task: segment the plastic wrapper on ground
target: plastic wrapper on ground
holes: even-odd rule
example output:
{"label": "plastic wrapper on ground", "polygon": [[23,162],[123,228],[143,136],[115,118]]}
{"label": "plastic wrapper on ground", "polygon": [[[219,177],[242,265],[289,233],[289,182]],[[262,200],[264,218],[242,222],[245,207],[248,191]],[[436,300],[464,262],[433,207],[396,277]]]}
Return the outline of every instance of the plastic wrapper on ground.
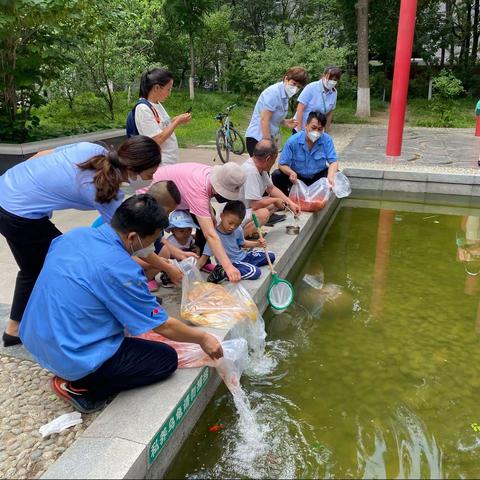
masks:
{"label": "plastic wrapper on ground", "polygon": [[330,189],[328,181],[326,178],[322,178],[308,186],[299,179],[292,187],[289,195],[290,199],[299,205],[302,211],[311,212],[315,212],[321,210],[327,203],[330,193]]}
{"label": "plastic wrapper on ground", "polygon": [[56,418],[47,424],[40,426],[39,433],[44,437],[48,436],[55,433],[60,433],[68,428],[82,423],[83,421],[80,412],[72,412],[70,413],[64,414]]}

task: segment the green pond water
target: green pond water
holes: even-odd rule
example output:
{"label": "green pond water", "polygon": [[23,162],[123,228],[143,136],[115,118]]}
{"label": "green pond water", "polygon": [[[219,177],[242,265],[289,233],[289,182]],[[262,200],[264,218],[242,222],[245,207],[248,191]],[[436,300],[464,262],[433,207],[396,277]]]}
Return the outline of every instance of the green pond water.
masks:
{"label": "green pond water", "polygon": [[[242,383],[251,404],[255,422],[238,416],[230,394],[224,386],[219,389],[172,465],[167,478],[231,477],[262,478],[476,478],[480,477],[480,276],[466,274],[464,263],[457,260],[456,238],[465,236],[466,217],[456,215],[417,213],[342,206],[326,233],[310,247],[301,267],[290,275],[296,289],[296,303],[282,315],[265,314],[267,337],[266,356],[257,373],[243,374]],[[324,287],[319,291],[305,283],[304,274],[324,277]],[[479,220],[471,217],[469,237]],[[478,422],[478,434],[471,426]]]}

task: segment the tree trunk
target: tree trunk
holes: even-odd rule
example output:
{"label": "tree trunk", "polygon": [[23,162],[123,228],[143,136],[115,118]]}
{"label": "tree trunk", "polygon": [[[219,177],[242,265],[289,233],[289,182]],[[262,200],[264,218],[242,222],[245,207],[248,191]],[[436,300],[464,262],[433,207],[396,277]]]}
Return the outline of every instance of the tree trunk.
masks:
{"label": "tree trunk", "polygon": [[359,0],[356,5],[357,21],[357,57],[358,77],[357,100],[357,105],[356,116],[361,117],[370,117],[370,99],[369,76],[369,63],[368,40],[368,0]]}
{"label": "tree trunk", "polygon": [[189,33],[190,45],[190,68],[191,66],[189,82],[190,99],[193,100],[194,98],[194,80],[195,70],[194,59],[195,61],[194,52],[194,48],[193,33],[191,32]]}
{"label": "tree trunk", "polygon": [[9,118],[12,123],[15,121],[17,114],[17,92],[15,80],[16,56],[17,46],[15,37],[7,37],[5,40],[5,47],[4,51],[0,53],[0,63],[3,79],[3,94],[5,105]]}
{"label": "tree trunk", "polygon": [[449,35],[448,33],[449,41],[449,64],[451,67],[454,63],[455,55],[455,36],[453,16],[452,2],[456,0],[446,0],[446,20],[448,27]]}
{"label": "tree trunk", "polygon": [[[112,93],[113,85],[111,87],[111,82],[108,77],[105,60],[106,60],[105,55],[103,55],[101,65],[101,73],[103,86],[106,90],[106,95],[103,95],[108,107],[111,120],[115,120],[114,113],[114,101]],[[104,46],[103,50],[105,53],[106,49]]]}
{"label": "tree trunk", "polygon": [[475,66],[477,62],[478,48],[479,39],[480,33],[479,29],[480,25],[479,26],[480,6],[480,0],[475,0],[474,9],[474,16],[472,32],[473,31],[472,49],[471,56],[472,62],[472,66]]}
{"label": "tree trunk", "polygon": [[472,2],[467,2],[466,7],[466,23],[464,36],[465,42],[464,62],[464,66],[467,68],[469,64],[471,36],[472,22],[471,18],[472,12]]}

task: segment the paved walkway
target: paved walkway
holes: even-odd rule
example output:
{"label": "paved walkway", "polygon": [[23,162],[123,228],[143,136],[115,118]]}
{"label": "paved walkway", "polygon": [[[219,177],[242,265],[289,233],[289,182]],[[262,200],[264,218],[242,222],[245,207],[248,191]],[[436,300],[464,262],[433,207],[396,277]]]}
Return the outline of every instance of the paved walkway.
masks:
{"label": "paved walkway", "polygon": [[361,166],[365,167],[378,166],[378,164],[387,164],[394,168],[416,171],[450,171],[455,172],[478,173],[478,164],[480,157],[480,137],[474,137],[474,129],[455,129],[423,128],[406,128],[404,132],[402,153],[400,157],[390,158],[385,155],[387,132],[386,126],[366,126],[359,129],[353,140],[344,151],[343,160],[350,166]]}

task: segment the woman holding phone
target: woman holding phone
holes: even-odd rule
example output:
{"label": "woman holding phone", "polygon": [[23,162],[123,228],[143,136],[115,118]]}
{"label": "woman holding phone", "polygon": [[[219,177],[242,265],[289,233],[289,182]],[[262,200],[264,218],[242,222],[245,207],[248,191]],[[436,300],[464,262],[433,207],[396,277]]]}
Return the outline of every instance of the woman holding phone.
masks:
{"label": "woman holding phone", "polygon": [[168,70],[161,68],[153,68],[155,69],[145,71],[142,75],[140,85],[140,100],[136,105],[133,110],[135,125],[139,135],[144,135],[152,138],[160,145],[162,153],[162,165],[174,164],[178,162],[179,149],[177,139],[175,133],[175,129],[180,125],[191,122],[191,109],[188,111],[171,119],[162,104],[170,95],[173,85],[173,75]]}

